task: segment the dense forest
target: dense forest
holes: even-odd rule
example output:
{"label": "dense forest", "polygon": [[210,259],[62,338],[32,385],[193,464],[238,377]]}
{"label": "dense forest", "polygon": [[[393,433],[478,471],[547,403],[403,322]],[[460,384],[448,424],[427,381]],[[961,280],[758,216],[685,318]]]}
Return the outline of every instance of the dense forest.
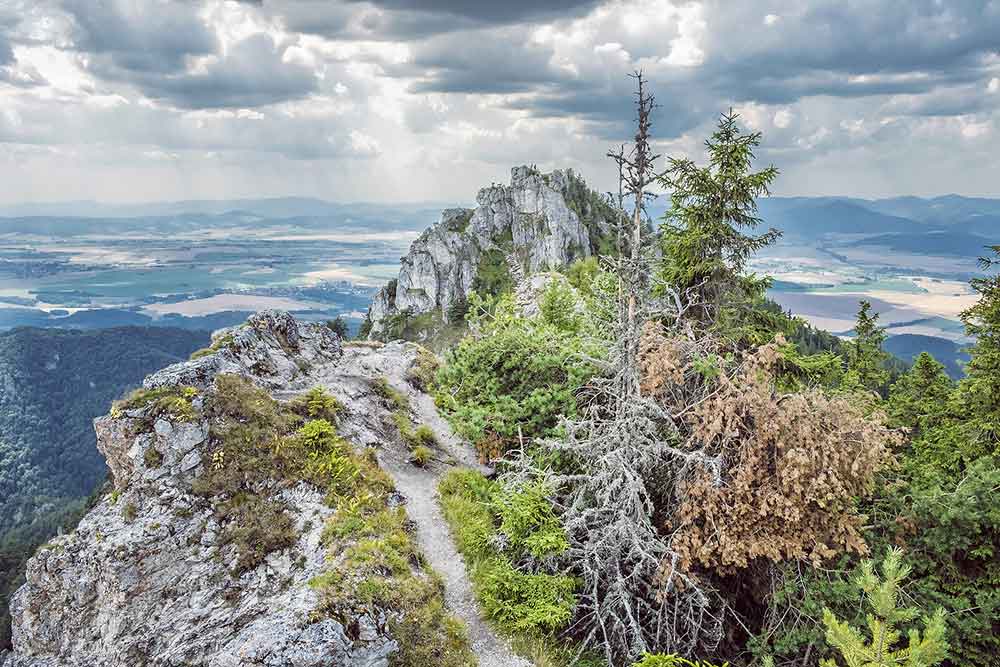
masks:
{"label": "dense forest", "polygon": [[62,528],[70,527],[106,475],[106,465],[97,449],[92,419],[106,412],[112,401],[139,384],[146,375],[167,365],[188,358],[191,352],[206,344],[210,334],[179,329],[126,327],[86,331],[22,328],[0,334],[0,598],[0,649],[8,644],[7,599],[23,569],[24,562],[34,549]]}
{"label": "dense forest", "polygon": [[[971,282],[981,301],[962,315],[968,333],[975,338],[964,377],[956,382],[929,353],[914,355],[912,367],[893,360],[884,349],[886,337],[870,304],[860,302],[853,339],[843,341],[806,325],[765,300],[768,278],[748,273],[749,258],[776,239],[776,231],[762,231],[756,204],[779,174],[773,167],[753,170],[760,134],[744,132],[735,115],[725,114],[706,144],[707,164],[676,157],[659,164],[650,149],[649,112],[653,100],[639,87],[636,145],[613,155],[621,168],[621,245],[614,255],[579,262],[548,281],[536,316],[525,314],[512,294],[473,294],[468,303],[468,335],[448,353],[432,384],[437,404],[499,474],[490,479],[471,471],[452,472],[440,486],[441,502],[486,614],[540,665],[578,664],[645,667],[735,665],[869,667],[996,666],[1000,648],[1000,399],[1000,286],[995,259],[983,258],[983,275]],[[645,205],[653,185],[670,193],[670,208],[656,235],[646,233]],[[1000,245],[982,251],[1000,257]]]}

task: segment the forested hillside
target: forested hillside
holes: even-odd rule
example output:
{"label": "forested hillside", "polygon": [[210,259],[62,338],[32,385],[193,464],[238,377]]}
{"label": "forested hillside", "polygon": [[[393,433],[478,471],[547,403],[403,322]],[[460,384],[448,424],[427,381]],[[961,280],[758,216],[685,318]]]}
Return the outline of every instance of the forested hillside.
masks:
{"label": "forested hillside", "polygon": [[107,474],[104,462],[96,447],[92,419],[106,412],[110,403],[153,371],[185,358],[208,341],[209,333],[167,328],[144,328],[129,327],[85,331],[21,328],[0,334],[0,588],[4,600],[0,647],[7,642],[6,596],[30,551],[71,520]]}

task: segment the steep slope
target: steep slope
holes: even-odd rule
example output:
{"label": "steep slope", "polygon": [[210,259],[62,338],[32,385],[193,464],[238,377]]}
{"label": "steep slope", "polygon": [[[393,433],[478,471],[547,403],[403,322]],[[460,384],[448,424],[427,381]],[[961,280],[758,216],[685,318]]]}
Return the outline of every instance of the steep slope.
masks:
{"label": "steep slope", "polygon": [[39,506],[88,495],[105,474],[104,462],[96,449],[91,420],[106,410],[109,403],[156,369],[181,360],[208,342],[208,332],[192,332],[178,329],[133,327],[88,331],[46,330],[23,328],[0,334],[0,531],[29,518]]}
{"label": "steep slope", "polygon": [[61,527],[74,522],[86,500],[107,473],[104,461],[96,448],[92,419],[106,410],[110,401],[141,382],[143,377],[157,369],[185,358],[208,341],[209,333],[167,328],[152,329],[131,327],[82,332],[23,328],[0,334],[0,650],[9,644],[8,598],[28,556]]}
{"label": "steep slope", "polygon": [[[460,665],[523,666],[480,620],[461,561],[448,540],[433,494],[438,475],[455,462],[475,464],[436,413],[431,399],[408,383],[419,349],[411,344],[346,346],[324,325],[300,323],[285,313],[266,312],[253,316],[246,325],[217,336],[212,354],[167,368],[145,379],[143,392],[95,421],[99,447],[106,457],[116,486],[83,519],[74,533],[56,538],[28,562],[27,581],[14,598],[14,650],[4,667],[53,667],[146,665],[317,667],[321,666]],[[420,470],[410,464],[402,424],[427,423],[438,440],[435,462]],[[453,622],[433,611],[440,594],[432,567],[445,569],[444,600],[471,631],[472,655]],[[340,436],[324,436],[319,413],[333,421]],[[432,655],[412,656],[437,642],[445,648]],[[333,398],[317,400],[315,387],[325,387]],[[355,471],[341,477],[345,465]]]}
{"label": "steep slope", "polygon": [[371,338],[398,337],[419,317],[429,320],[416,328],[429,329],[435,323],[447,323],[462,316],[465,299],[473,291],[495,292],[509,282],[509,262],[513,262],[528,274],[557,269],[613,246],[614,213],[601,196],[587,187],[584,181],[571,170],[543,174],[530,166],[513,167],[510,186],[495,184],[478,192],[476,209],[445,209],[439,222],[425,231],[412,245],[403,260],[399,275],[377,294],[368,313]]}

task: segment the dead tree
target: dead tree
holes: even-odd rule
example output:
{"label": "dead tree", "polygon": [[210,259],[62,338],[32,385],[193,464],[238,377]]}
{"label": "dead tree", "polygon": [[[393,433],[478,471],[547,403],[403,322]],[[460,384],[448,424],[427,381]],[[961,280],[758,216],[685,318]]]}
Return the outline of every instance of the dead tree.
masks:
{"label": "dead tree", "polygon": [[[535,470],[529,457],[522,457],[517,475],[544,475],[554,492],[552,500],[562,518],[570,546],[564,555],[564,569],[579,580],[575,620],[569,632],[581,642],[581,650],[599,650],[611,666],[630,664],[645,652],[669,651],[686,652],[716,645],[722,634],[716,594],[674,566],[678,560],[656,518],[678,480],[693,464],[718,470],[718,461],[680,447],[680,437],[670,415],[640,391],[641,374],[639,353],[643,324],[663,308],[650,300],[650,261],[644,245],[646,189],[656,178],[649,136],[654,100],[641,73],[636,73],[637,130],[631,149],[609,153],[619,166],[619,230],[629,220],[627,249],[620,246],[618,258],[602,258],[607,269],[618,274],[618,288],[602,297],[614,303],[601,310],[615,319],[601,330],[612,332],[605,371],[591,382],[581,402],[578,418],[564,422],[565,436],[540,443],[541,448],[559,453],[569,473]],[[683,306],[681,296],[666,290],[672,297],[666,305],[678,319]],[[623,210],[629,199],[633,210]]]}

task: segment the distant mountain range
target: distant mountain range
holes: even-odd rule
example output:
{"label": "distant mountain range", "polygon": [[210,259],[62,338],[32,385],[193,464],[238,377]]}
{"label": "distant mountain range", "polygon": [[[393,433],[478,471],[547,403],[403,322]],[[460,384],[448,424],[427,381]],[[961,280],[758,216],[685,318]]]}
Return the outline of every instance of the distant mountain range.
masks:
{"label": "distant mountain range", "polygon": [[777,197],[760,200],[760,212],[766,223],[791,235],[813,238],[830,234],[894,234],[909,237],[908,240],[897,240],[892,244],[904,248],[931,246],[941,238],[930,235],[943,232],[964,234],[964,245],[979,241],[974,237],[983,237],[993,243],[1000,243],[1000,200],[950,195],[931,199],[911,197],[875,200],[867,200],[852,198],[783,198]]}
{"label": "distant mountain range", "polygon": [[213,216],[240,214],[272,218],[315,217],[345,217],[355,216],[365,218],[429,211],[438,211],[451,204],[427,203],[401,204],[353,203],[337,203],[314,198],[294,197],[275,198],[204,200],[190,200],[125,204],[117,204],[88,201],[78,201],[47,203],[0,204],[0,217],[109,218],[128,218],[194,216],[198,215]]}

